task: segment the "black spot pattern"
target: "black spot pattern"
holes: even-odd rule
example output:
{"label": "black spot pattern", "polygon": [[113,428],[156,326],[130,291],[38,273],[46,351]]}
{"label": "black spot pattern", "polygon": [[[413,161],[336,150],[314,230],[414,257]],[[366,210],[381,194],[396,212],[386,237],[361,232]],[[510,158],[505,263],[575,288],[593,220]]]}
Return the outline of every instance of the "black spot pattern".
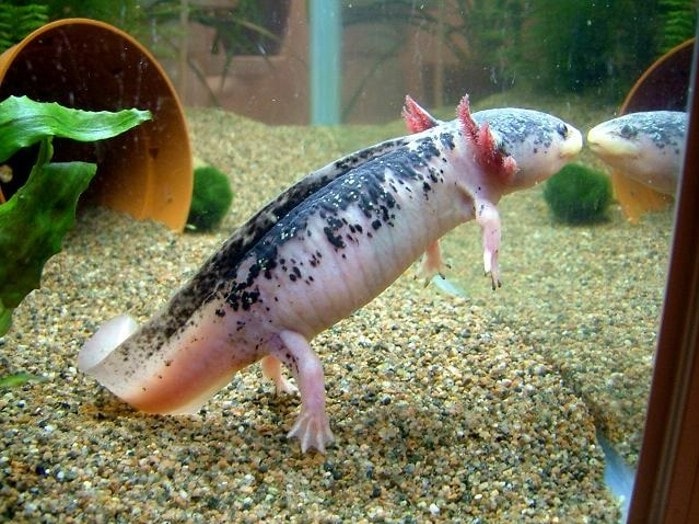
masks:
{"label": "black spot pattern", "polygon": [[419,142],[415,151],[404,148],[392,151],[378,158],[365,163],[328,184],[310,196],[276,223],[256,245],[252,246],[248,255],[256,260],[246,275],[236,275],[230,292],[225,295],[225,299],[234,309],[251,307],[251,300],[259,300],[256,283],[261,271],[258,266],[263,265],[268,269],[263,276],[270,279],[275,269],[286,274],[291,284],[304,281],[308,286],[313,282],[312,275],[306,275],[299,267],[306,264],[309,269],[321,265],[322,253],[318,250],[305,261],[288,261],[277,256],[285,243],[294,239],[303,240],[307,239],[308,224],[312,223],[322,230],[328,243],[328,248],[339,252],[346,249],[348,240],[355,243],[371,236],[362,224],[350,223],[346,212],[351,206],[361,211],[373,231],[385,226],[393,227],[400,205],[396,197],[397,185],[405,187],[417,184],[427,193],[433,184],[443,182],[441,173],[428,167],[428,160],[441,154],[432,137],[426,137]]}
{"label": "black spot pattern", "polygon": [[[454,138],[450,131],[435,139],[433,134],[416,141],[409,137],[390,140],[349,155],[308,175],[267,204],[234,233],[203,265],[196,275],[175,294],[164,311],[150,320],[121,346],[119,356],[135,370],[144,358],[148,358],[169,340],[194,324],[193,314],[208,302],[224,298],[233,310],[247,310],[261,299],[254,283],[260,278],[269,278],[280,269],[279,248],[291,239],[311,236],[308,220],[321,220],[325,222],[322,229],[331,249],[345,250],[348,243],[373,238],[372,229],[393,225],[395,210],[400,207],[395,197],[398,187],[410,194],[417,187],[426,199],[432,184],[442,181],[441,174],[433,170],[426,177],[422,172],[430,159],[441,154],[435,140],[443,147],[454,148]],[[302,283],[312,285],[313,277],[298,264],[286,269],[291,284]],[[371,226],[356,223],[352,224],[343,219],[342,212],[352,205],[359,207]],[[310,270],[322,263],[323,253],[319,250],[306,261]],[[237,275],[240,265],[249,255],[255,258],[246,275]],[[387,171],[392,173],[391,184],[385,187]],[[225,310],[217,309],[216,316],[225,317]],[[244,329],[244,325],[237,325],[236,330]],[[412,142],[412,151],[406,146]]]}
{"label": "black spot pattern", "polygon": [[671,149],[676,153],[680,150],[685,141],[687,126],[687,114],[682,112],[668,111],[655,111],[649,112],[631,113],[610,121],[617,129],[620,137],[629,140],[635,140],[641,135],[649,137],[660,151],[666,148]]}
{"label": "black spot pattern", "polygon": [[477,112],[472,115],[475,121],[480,125],[487,121],[492,130],[496,130],[500,141],[497,145],[499,151],[507,155],[513,155],[517,158],[521,155],[514,154],[520,150],[525,143],[531,147],[531,152],[535,154],[540,152],[546,153],[552,145],[553,138],[564,130],[568,132],[564,123],[545,114],[523,109],[496,109]]}

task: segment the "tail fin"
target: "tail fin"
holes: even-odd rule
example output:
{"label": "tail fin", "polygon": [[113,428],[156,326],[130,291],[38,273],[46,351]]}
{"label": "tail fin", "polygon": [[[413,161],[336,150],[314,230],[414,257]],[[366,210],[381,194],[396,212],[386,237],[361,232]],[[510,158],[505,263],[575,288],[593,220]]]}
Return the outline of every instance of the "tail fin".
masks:
{"label": "tail fin", "polygon": [[91,370],[101,363],[112,351],[137,330],[138,326],[136,322],[131,316],[125,314],[114,318],[104,323],[92,337],[83,345],[78,356],[78,368],[85,373],[90,374]]}

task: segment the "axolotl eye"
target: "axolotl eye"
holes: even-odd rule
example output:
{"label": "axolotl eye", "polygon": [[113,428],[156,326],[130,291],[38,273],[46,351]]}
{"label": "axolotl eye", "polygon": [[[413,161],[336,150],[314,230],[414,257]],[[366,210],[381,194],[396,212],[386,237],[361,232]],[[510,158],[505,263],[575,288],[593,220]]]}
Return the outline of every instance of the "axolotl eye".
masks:
{"label": "axolotl eye", "polygon": [[557,133],[563,138],[565,139],[568,135],[569,134],[569,130],[568,126],[564,123],[559,123],[556,128]]}
{"label": "axolotl eye", "polygon": [[632,125],[626,124],[621,127],[619,134],[622,138],[631,139],[638,135],[638,129]]}

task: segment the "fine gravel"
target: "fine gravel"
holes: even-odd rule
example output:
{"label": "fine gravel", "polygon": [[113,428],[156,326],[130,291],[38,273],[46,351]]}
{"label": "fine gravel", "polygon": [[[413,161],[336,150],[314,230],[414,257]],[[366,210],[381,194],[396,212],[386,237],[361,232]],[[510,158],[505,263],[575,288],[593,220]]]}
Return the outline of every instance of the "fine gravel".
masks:
{"label": "fine gravel", "polygon": [[499,207],[504,225],[501,256],[503,287],[493,292],[483,272],[479,230],[472,222],[450,233],[442,242],[450,282],[463,291],[459,297],[425,286],[417,264],[367,306],[314,339],[313,345],[325,366],[329,414],[336,441],[325,455],[300,453],[298,442],[284,438],[298,411],[298,398],[276,395],[256,365],[246,369],[194,416],[156,416],[137,413],[75,368],[80,345],[106,320],[126,311],[142,322],[157,310],[238,225],[265,202],[302,175],[347,152],[343,129],[268,127],[218,110],[196,110],[188,113],[195,155],[229,173],[235,194],[233,208],[214,234],[174,234],[158,223],[140,222],[103,209],[85,209],[64,243],[64,250],[46,265],[41,289],[31,293],[15,312],[12,330],[0,342],[0,374],[28,372],[41,378],[18,387],[0,390],[0,518],[17,522],[256,522],[262,520],[298,522],[616,522],[618,505],[603,483],[604,457],[594,431],[602,430],[632,465],[637,459],[652,369],[672,225],[671,212],[649,216],[633,227],[614,208],[607,223],[575,228],[555,223],[549,214],[540,187],[504,198]]}

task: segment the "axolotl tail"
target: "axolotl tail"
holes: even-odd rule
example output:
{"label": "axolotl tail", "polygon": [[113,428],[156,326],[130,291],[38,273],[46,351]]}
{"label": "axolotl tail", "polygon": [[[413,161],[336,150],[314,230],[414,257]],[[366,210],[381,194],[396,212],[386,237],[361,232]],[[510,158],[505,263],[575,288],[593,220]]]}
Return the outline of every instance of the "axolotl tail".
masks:
{"label": "axolotl tail", "polygon": [[[107,322],[85,343],[78,356],[78,365],[81,370],[94,378],[118,397],[139,410],[150,413],[167,414],[190,414],[195,412],[220,389],[230,382],[233,375],[240,369],[250,364],[254,357],[243,358],[240,362],[231,363],[229,347],[225,343],[226,337],[208,327],[206,333],[195,330],[182,339],[176,334],[164,343],[159,338],[163,334],[162,317],[157,316],[140,328],[130,316],[122,315]],[[204,353],[206,358],[183,359],[181,353],[188,351]],[[175,347],[181,358],[174,358]],[[207,351],[202,352],[202,346],[208,347]]]}

